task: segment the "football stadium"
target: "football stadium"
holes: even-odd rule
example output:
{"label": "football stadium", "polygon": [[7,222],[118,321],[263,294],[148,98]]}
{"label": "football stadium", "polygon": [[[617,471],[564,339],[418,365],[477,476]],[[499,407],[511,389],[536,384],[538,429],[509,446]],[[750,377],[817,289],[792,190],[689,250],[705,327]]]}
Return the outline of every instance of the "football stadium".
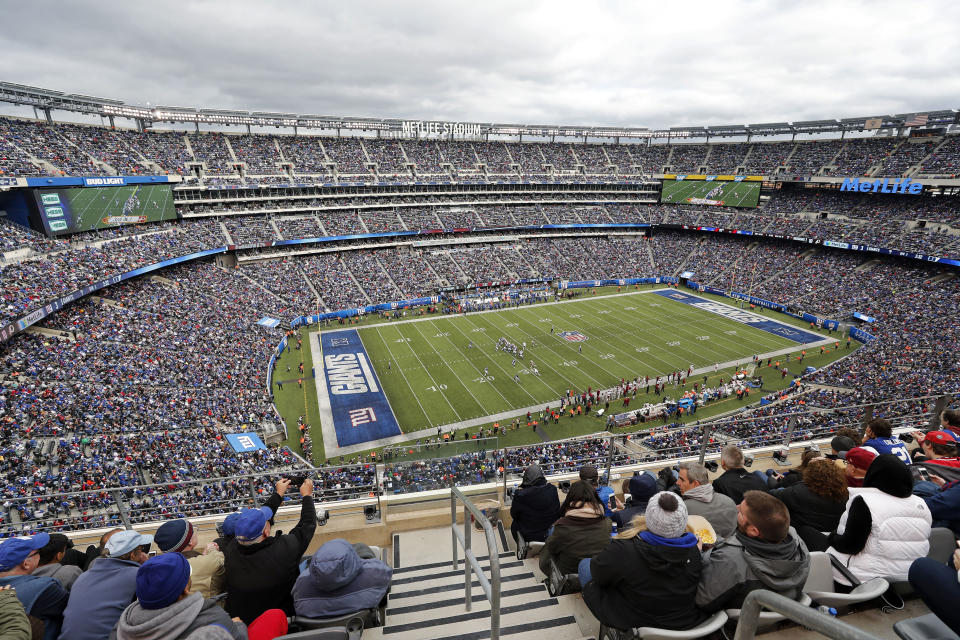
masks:
{"label": "football stadium", "polygon": [[739,125],[721,121],[658,127],[592,124],[510,124],[434,117],[298,114],[276,94],[278,112],[206,101],[172,107],[0,81],[0,463],[5,483],[0,526],[0,636],[15,638],[564,639],[691,638],[950,638],[958,634],[956,552],[960,530],[960,320],[960,110],[950,107],[810,119]]}

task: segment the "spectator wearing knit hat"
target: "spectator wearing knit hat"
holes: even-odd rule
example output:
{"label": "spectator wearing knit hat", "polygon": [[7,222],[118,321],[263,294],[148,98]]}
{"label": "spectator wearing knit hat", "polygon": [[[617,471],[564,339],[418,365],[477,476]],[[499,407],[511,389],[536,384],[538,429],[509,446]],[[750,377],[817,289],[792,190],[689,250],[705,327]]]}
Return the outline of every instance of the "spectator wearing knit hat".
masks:
{"label": "spectator wearing knit hat", "polygon": [[97,558],[75,582],[64,615],[63,629],[60,637],[64,640],[101,640],[109,634],[125,608],[135,599],[136,579],[137,571],[148,558],[146,550],[153,541],[153,536],[132,530],[119,530],[106,540],[104,551],[109,555]]}
{"label": "spectator wearing knit hat", "polygon": [[[236,521],[235,540],[224,549],[226,572],[226,610],[233,616],[239,617],[248,624],[267,609],[282,609],[288,616],[295,613],[291,591],[299,574],[299,563],[311,540],[317,526],[316,513],[312,497],[313,481],[307,477],[299,488],[302,499],[300,517],[296,526],[287,535],[271,536],[270,520],[275,512],[269,507],[243,510]],[[276,491],[281,497],[290,485],[289,479],[282,479],[276,485]]]}
{"label": "spectator wearing knit hat", "polygon": [[124,609],[114,630],[110,635],[111,640],[133,640],[163,638],[167,640],[175,640],[188,637],[193,630],[212,624],[218,624],[228,630],[234,640],[248,640],[246,625],[235,621],[211,599],[204,599],[199,593],[191,592],[191,570],[188,560],[180,553],[168,552],[149,559],[138,570],[136,576],[136,601]]}
{"label": "spectator wearing knit hat", "polygon": [[42,533],[32,537],[13,537],[0,542],[0,587],[9,586],[15,590],[17,596],[28,615],[41,619],[45,625],[44,640],[55,640],[60,629],[63,613],[69,594],[58,581],[51,577],[31,575],[37,567],[39,560],[39,550],[49,543],[49,534]]}
{"label": "spectator wearing knit hat", "polygon": [[224,556],[215,543],[211,543],[202,553],[195,550],[198,541],[196,532],[189,520],[179,519],[163,523],[158,529],[154,538],[160,553],[175,552],[183,554],[189,561],[192,571],[192,591],[200,593],[204,598],[210,598],[223,592],[225,577]]}
{"label": "spectator wearing knit hat", "polygon": [[648,502],[644,515],[645,525],[639,534],[626,539],[615,539],[595,558],[582,560],[580,564],[580,580],[583,587],[583,598],[593,614],[605,625],[624,630],[640,626],[648,626],[671,629],[686,629],[698,625],[705,617],[694,607],[694,599],[701,574],[701,556],[696,535],[687,531],[687,511],[682,499],[671,492],[656,493]]}

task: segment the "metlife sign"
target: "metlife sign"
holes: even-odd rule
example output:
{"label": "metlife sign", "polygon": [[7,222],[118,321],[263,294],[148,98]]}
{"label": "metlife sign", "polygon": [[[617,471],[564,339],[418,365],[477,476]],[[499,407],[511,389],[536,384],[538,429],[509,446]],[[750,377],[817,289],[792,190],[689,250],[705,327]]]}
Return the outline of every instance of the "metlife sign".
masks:
{"label": "metlife sign", "polygon": [[917,195],[921,193],[923,188],[922,184],[913,182],[910,178],[898,179],[893,180],[888,178],[878,179],[871,181],[862,181],[858,178],[847,178],[843,180],[840,190],[845,191],[865,193],[874,193],[897,194]]}

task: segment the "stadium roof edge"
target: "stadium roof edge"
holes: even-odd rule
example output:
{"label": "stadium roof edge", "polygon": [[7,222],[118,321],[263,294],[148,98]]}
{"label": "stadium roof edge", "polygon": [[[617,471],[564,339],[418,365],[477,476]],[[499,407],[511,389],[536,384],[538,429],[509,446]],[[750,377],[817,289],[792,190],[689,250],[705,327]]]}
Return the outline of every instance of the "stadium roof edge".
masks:
{"label": "stadium roof edge", "polygon": [[754,135],[790,135],[798,133],[840,133],[866,129],[867,121],[880,120],[880,125],[871,129],[902,129],[915,116],[927,116],[927,126],[960,123],[960,112],[954,108],[904,114],[809,121],[731,125],[671,127],[667,129],[651,129],[647,127],[567,125],[532,125],[482,122],[463,122],[344,116],[325,116],[259,111],[228,110],[211,108],[162,106],[150,107],[131,105],[119,100],[76,94],[66,94],[59,91],[0,81],[0,102],[33,107],[48,111],[55,110],[134,119],[146,124],[156,122],[187,122],[234,126],[257,126],[296,127],[333,130],[386,131],[399,135],[418,137],[422,135],[507,136],[525,136],[584,138],[676,138],[740,137]]}

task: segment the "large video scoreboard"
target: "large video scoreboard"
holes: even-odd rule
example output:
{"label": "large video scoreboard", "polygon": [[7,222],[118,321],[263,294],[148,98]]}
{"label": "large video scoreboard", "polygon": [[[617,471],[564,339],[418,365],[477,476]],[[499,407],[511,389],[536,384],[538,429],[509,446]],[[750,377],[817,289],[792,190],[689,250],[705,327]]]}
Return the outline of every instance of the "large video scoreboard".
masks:
{"label": "large video scoreboard", "polygon": [[757,207],[763,180],[758,176],[744,176],[666,175],[662,181],[661,204],[683,204],[736,207]]}
{"label": "large video scoreboard", "polygon": [[39,213],[39,218],[45,232],[53,236],[79,232],[128,226],[177,218],[170,184],[138,184],[113,187],[73,187],[33,190]]}

